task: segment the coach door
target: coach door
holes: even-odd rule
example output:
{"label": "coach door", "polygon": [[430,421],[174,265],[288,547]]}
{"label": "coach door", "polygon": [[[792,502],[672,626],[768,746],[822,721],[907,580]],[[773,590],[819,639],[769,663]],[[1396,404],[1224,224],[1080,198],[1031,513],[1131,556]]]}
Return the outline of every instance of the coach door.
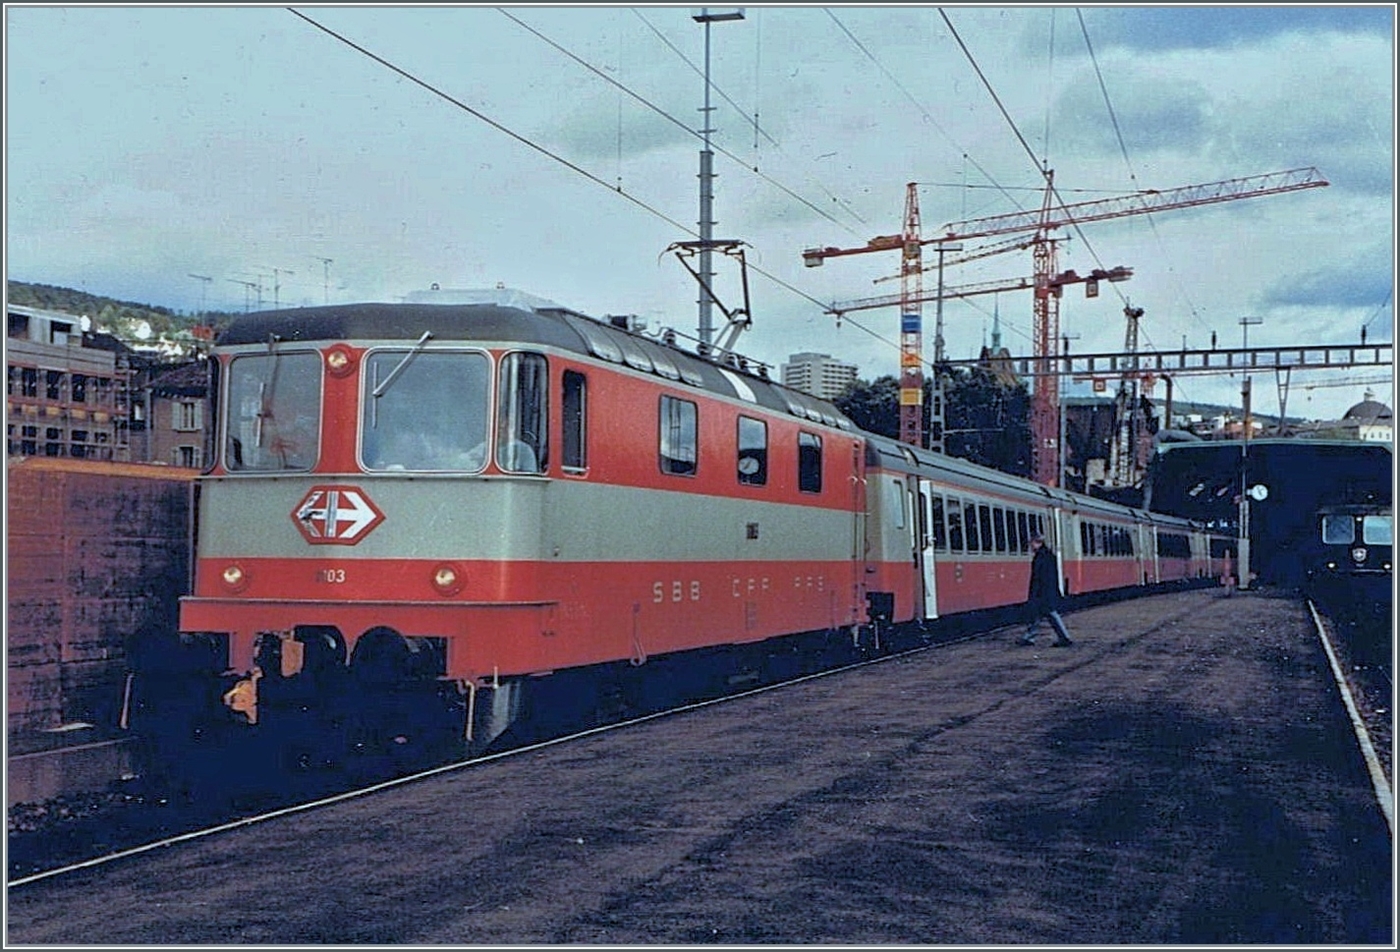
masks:
{"label": "coach door", "polygon": [[934,506],[935,492],[927,480],[919,479],[916,503],[918,516],[917,523],[918,529],[915,542],[918,550],[922,581],[922,603],[921,618],[938,618],[936,594],[935,553],[935,539],[942,522],[942,506]]}

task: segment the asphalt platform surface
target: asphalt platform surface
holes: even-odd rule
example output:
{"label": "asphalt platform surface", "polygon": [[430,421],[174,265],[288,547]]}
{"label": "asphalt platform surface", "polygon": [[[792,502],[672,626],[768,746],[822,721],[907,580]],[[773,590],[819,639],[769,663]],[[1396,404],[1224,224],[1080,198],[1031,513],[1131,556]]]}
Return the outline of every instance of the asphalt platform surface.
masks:
{"label": "asphalt platform surface", "polygon": [[7,944],[930,944],[1394,944],[1392,842],[1309,616],[1298,600],[1214,589],[1157,596],[1070,613],[1073,647],[1017,647],[1013,630],[441,775],[8,890]]}

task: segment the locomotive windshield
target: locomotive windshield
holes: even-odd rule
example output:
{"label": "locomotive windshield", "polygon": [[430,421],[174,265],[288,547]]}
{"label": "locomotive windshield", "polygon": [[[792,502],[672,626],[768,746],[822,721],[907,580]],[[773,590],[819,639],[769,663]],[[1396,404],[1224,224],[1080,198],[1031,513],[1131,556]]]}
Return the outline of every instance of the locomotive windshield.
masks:
{"label": "locomotive windshield", "polygon": [[365,467],[371,470],[480,472],[485,466],[491,365],[484,354],[436,351],[382,350],[374,352],[366,359],[361,454]]}
{"label": "locomotive windshield", "polygon": [[318,354],[311,352],[274,352],[236,357],[230,363],[225,462],[230,471],[308,471],[317,459],[320,421],[321,362]]}
{"label": "locomotive windshield", "polygon": [[1365,515],[1362,524],[1363,542],[1369,545],[1391,545],[1393,532],[1392,521],[1391,517],[1383,515]]}

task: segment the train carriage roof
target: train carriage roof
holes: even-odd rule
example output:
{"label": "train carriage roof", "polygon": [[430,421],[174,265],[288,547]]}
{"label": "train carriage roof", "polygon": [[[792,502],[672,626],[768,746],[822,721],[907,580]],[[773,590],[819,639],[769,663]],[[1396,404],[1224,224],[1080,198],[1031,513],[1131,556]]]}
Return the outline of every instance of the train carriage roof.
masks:
{"label": "train carriage roof", "polygon": [[217,346],[260,345],[274,338],[280,341],[418,341],[426,331],[434,341],[486,343],[507,342],[553,348],[592,356],[670,381],[733,398],[818,424],[855,432],[855,425],[831,403],[777,383],[751,371],[745,359],[726,355],[723,363],[702,358],[668,344],[558,306],[509,306],[498,304],[363,303],[259,312],[236,317],[218,336]]}
{"label": "train carriage roof", "polygon": [[1086,514],[1092,514],[1157,525],[1185,527],[1192,524],[1190,520],[1165,514],[1136,509],[1115,502],[1040,484],[1032,480],[995,470],[970,461],[911,446],[882,436],[867,434],[867,464],[895,472],[918,475],[975,491],[991,491],[1030,504],[1053,504]]}

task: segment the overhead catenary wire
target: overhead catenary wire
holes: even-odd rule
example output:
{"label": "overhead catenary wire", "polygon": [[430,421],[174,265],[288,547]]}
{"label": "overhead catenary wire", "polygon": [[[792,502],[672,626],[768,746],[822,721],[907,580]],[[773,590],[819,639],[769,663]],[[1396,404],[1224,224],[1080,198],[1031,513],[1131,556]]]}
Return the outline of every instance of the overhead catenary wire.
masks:
{"label": "overhead catenary wire", "polygon": [[[456,98],[296,9],[288,6],[288,11],[325,34],[495,129],[521,144],[555,161],[592,182],[623,198],[682,232],[693,237],[699,237],[696,232],[637,197],[613,185]],[[762,268],[749,263],[751,270],[791,293],[823,309],[827,304]],[[855,321],[847,318],[848,323],[898,350],[898,344]]]}
{"label": "overhead catenary wire", "polygon": [[847,37],[871,62],[919,111],[925,120],[929,122],[947,141],[961,152],[964,159],[969,162],[997,189],[1020,210],[1024,210],[1012,195],[998,183],[996,179],[971,156],[937,121],[924,106],[845,25],[831,9],[827,8],[825,12],[836,25]]}
{"label": "overhead catenary wire", "polygon": [[[577,55],[508,11],[501,8],[496,9],[506,17],[559,52],[663,118],[697,138],[704,138],[701,134],[663,109]],[[854,234],[854,230],[838,220],[825,210],[765,173],[747,163],[740,157],[722,147],[711,144],[713,149],[819,215]]]}
{"label": "overhead catenary wire", "polygon": [[[1075,8],[1086,49],[1094,69],[1096,77],[1117,141],[1122,156],[1128,171],[1130,180],[1136,188],[1140,189],[1134,166],[1129,155],[1118,118],[1112,104],[1102,72],[1081,10]],[[1206,330],[1211,329],[1200,316],[1197,308],[1184,287],[1178,279],[1175,271],[1168,262],[1168,271],[1178,291],[1186,301],[1191,316]],[[1166,249],[1155,223],[1155,218],[1151,212],[1145,212],[1149,226],[1160,251],[1166,256]]]}
{"label": "overhead catenary wire", "polygon": [[[734,99],[730,98],[728,94],[710,79],[710,88],[716,92],[740,115],[753,125],[753,153],[755,153],[755,162],[749,170],[757,173],[757,151],[759,151],[759,136],[769,140],[769,144],[778,150],[778,154],[783,154],[783,145],[759,125],[759,111],[757,111],[757,81],[759,81],[759,62],[760,50],[759,21],[755,20],[755,48],[753,70],[755,74],[755,104],[752,119]],[[704,79],[704,71],[690,61],[690,57],[685,55],[674,43],[638,10],[634,8],[633,13],[637,15],[637,19],[644,23],[651,32],[683,63],[699,76]],[[865,224],[865,218],[851,207],[851,203],[837,195],[816,179],[812,179],[813,185],[825,192],[826,196],[862,224]],[[854,230],[846,225],[840,225],[852,234],[856,234]],[[833,220],[829,216],[825,216],[829,220]]]}

